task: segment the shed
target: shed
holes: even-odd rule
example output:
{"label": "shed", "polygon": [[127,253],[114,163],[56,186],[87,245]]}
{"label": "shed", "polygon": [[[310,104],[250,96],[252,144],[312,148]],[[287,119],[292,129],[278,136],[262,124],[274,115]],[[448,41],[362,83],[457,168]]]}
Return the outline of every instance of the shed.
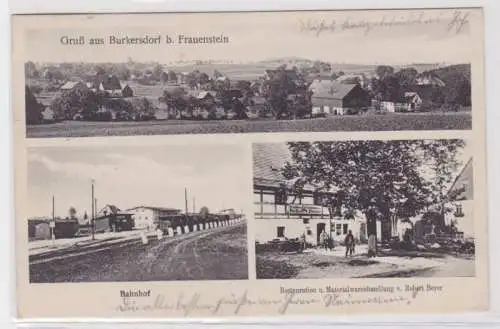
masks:
{"label": "shed", "polygon": [[421,97],[420,96],[417,92],[405,92],[404,97],[404,105],[405,103],[404,109],[409,112],[418,111],[423,102]]}

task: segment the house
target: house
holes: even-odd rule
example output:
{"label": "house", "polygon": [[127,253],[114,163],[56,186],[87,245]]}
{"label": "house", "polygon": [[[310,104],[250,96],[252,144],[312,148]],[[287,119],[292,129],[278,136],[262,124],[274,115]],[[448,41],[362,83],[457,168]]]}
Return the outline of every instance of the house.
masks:
{"label": "house", "polygon": [[42,121],[45,122],[53,122],[56,120],[56,116],[54,111],[52,110],[50,106],[46,106],[42,112]]}
{"label": "house", "polygon": [[284,73],[289,79],[295,81],[295,80],[299,80],[298,74],[296,70],[288,69],[277,69],[273,70],[269,69],[265,71],[265,79],[268,80],[272,80],[278,77],[279,77],[279,75]]}
{"label": "house", "polygon": [[259,80],[251,82],[250,86],[250,90],[252,91],[254,96],[259,96],[263,94],[265,90],[265,87],[263,81]]}
{"label": "house", "polygon": [[380,107],[380,111],[384,113],[395,113],[396,111],[396,105],[394,102],[386,101],[382,101],[379,103]]}
{"label": "house", "polygon": [[98,89],[94,88],[94,84],[92,82],[88,82],[85,84],[88,89],[94,92],[98,91],[96,90]]}
{"label": "house", "polygon": [[216,96],[216,92],[214,91],[207,91],[203,90],[199,92],[198,92],[196,96],[197,99],[200,100],[204,101],[213,102]]}
{"label": "house", "polygon": [[133,97],[133,92],[132,88],[128,85],[120,82],[117,76],[113,75],[104,74],[100,74],[95,76],[94,80],[92,83],[92,88],[108,94],[112,97]]}
{"label": "house", "polygon": [[254,96],[249,99],[248,104],[246,107],[246,111],[248,116],[251,117],[256,116],[254,117],[259,117],[264,115],[268,113],[269,111],[269,105],[265,97],[258,96]]}
{"label": "house", "polygon": [[217,214],[224,215],[228,215],[232,217],[236,216],[236,212],[235,209],[231,208],[227,209],[223,209],[218,211]]}
{"label": "house", "polygon": [[28,237],[30,241],[35,240],[39,240],[50,239],[52,235],[50,225],[49,226],[50,218],[29,218],[28,221]]}
{"label": "house", "polygon": [[134,94],[132,88],[127,84],[120,83],[121,89],[121,96],[126,98],[133,97]]}
{"label": "house", "polygon": [[61,92],[62,91],[79,90],[89,90],[89,89],[85,83],[79,81],[77,82],[73,81],[69,81],[65,83],[60,87]]}
{"label": "house", "polygon": [[309,86],[308,89],[310,91],[314,94],[316,93],[320,93],[321,91],[330,89],[332,85],[332,80],[330,79],[323,79],[325,80],[318,79],[314,79]]}
{"label": "house", "polygon": [[156,120],[167,120],[169,117],[169,108],[167,104],[163,102],[159,102],[158,107],[158,108],[155,112],[154,116]]}
{"label": "house", "polygon": [[128,213],[132,214],[133,224],[134,222],[134,228],[141,229],[145,229],[149,230],[154,228],[158,220],[162,217],[181,214],[181,210],[172,208],[157,207],[151,206],[138,206],[127,210]]}
{"label": "house", "polygon": [[405,92],[404,97],[404,107],[405,111],[410,112],[419,111],[423,101],[419,94],[416,92]]}
{"label": "house", "polygon": [[416,77],[416,82],[418,86],[428,86],[443,87],[446,85],[443,81],[433,74],[428,72],[423,72],[425,73],[422,73]]}
{"label": "house", "polygon": [[114,205],[110,205],[108,204],[97,213],[95,219],[94,223],[96,232],[102,232],[111,231],[115,232],[120,231],[125,231],[132,230],[133,226],[132,214],[128,212],[123,211]]}
{"label": "house", "polygon": [[329,207],[325,206],[324,197],[334,196],[335,191],[319,192],[314,186],[306,185],[299,194],[294,188],[292,181],[287,181],[282,175],[280,170],[286,162],[292,160],[287,145],[270,143],[262,144],[253,144],[253,163],[254,217],[256,221],[256,242],[263,243],[276,239],[305,239],[308,244],[314,246],[319,244],[320,234],[325,230],[338,243],[344,239],[349,230],[352,230],[353,234],[357,239],[364,240],[366,235],[366,226],[364,217],[359,214],[353,217],[334,214],[330,214]]}
{"label": "house", "polygon": [[358,84],[344,84],[334,81],[328,83],[322,82],[321,87],[311,90],[312,84],[309,88],[313,93],[311,98],[313,115],[324,114],[342,115],[357,114],[363,109],[368,108],[370,101],[369,94]]}
{"label": "house", "polygon": [[334,80],[331,74],[325,75],[319,74],[315,74],[317,75],[309,75],[305,78],[306,82],[311,83],[316,83],[324,81],[330,82]]}
{"label": "house", "polygon": [[445,219],[445,224],[454,226],[458,232],[463,233],[464,238],[474,238],[473,199],[473,162],[471,157],[457,176],[448,193],[449,205],[453,208],[451,212],[446,214]]}

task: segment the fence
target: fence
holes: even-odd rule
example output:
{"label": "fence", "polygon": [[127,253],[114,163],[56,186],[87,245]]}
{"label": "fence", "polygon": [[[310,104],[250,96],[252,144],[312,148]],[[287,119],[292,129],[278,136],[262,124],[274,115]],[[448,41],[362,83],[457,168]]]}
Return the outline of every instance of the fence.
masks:
{"label": "fence", "polygon": [[161,218],[155,223],[157,228],[165,235],[170,236],[211,229],[236,225],[243,220],[243,216],[215,215],[202,216],[198,215],[175,215],[171,216],[166,216]]}

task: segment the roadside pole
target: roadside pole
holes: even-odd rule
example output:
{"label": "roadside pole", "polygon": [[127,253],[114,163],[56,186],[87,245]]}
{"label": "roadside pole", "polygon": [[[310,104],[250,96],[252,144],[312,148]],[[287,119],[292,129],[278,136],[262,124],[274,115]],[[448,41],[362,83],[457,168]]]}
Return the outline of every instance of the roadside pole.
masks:
{"label": "roadside pole", "polygon": [[52,196],[52,220],[49,225],[50,226],[51,234],[52,246],[55,247],[55,198],[56,197]]}
{"label": "roadside pole", "polygon": [[91,226],[92,236],[92,240],[95,240],[95,206],[94,189],[94,180],[92,179],[92,216],[91,222],[92,220]]}

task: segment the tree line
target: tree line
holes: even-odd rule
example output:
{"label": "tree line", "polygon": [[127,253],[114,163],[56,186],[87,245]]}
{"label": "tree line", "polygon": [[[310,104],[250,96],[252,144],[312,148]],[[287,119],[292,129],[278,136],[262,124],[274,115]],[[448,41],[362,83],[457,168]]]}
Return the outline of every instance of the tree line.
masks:
{"label": "tree line", "polygon": [[[108,121],[113,119],[113,111],[118,117],[114,119],[146,120],[150,119],[155,115],[156,108],[152,102],[145,97],[127,99],[119,98],[110,98],[103,92],[76,88],[70,90],[64,91],[61,95],[56,97],[51,101],[50,108],[53,111],[51,121],[74,120],[87,120]],[[25,87],[26,124],[38,124],[43,122],[43,112],[45,108],[35,97],[28,86]]]}
{"label": "tree line", "polygon": [[[398,103],[404,102],[404,96],[405,92],[417,92],[422,98],[424,102],[423,109],[434,109],[443,107],[448,108],[455,108],[459,106],[467,107],[471,105],[470,65],[454,65],[420,73],[414,68],[403,68],[397,71],[391,66],[378,66],[376,69],[376,76],[371,79],[369,88],[373,98],[380,101],[388,101]],[[424,78],[428,80],[428,84],[418,84],[418,78]]]}
{"label": "tree line", "polygon": [[[388,240],[391,235],[391,219],[395,216],[408,218],[437,209],[436,230],[445,230],[444,215],[452,210],[447,207],[447,202],[452,201],[454,195],[449,195],[448,191],[461,164],[458,160],[458,155],[465,145],[463,140],[454,139],[448,140],[363,141],[287,143],[293,159],[280,170],[287,180],[294,180],[294,192],[299,195],[307,183],[316,187],[318,192],[324,192],[323,204],[331,208],[330,213],[336,216],[343,216],[356,210],[360,210],[366,215],[368,231],[376,234],[376,221],[380,220],[382,224],[381,231],[383,240]],[[338,191],[333,194],[327,193],[333,189]]]}

